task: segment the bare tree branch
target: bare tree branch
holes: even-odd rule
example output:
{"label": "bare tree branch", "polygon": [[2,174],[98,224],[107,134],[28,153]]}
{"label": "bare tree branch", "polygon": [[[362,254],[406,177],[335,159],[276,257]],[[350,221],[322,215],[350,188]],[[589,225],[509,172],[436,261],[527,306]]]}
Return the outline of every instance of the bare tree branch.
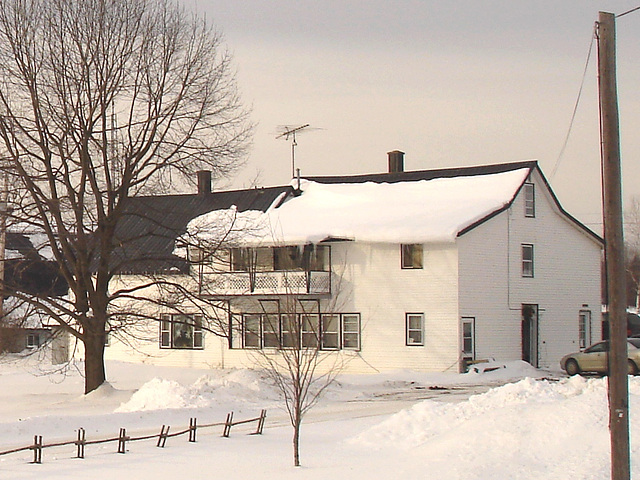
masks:
{"label": "bare tree branch", "polygon": [[210,169],[217,178],[227,176],[239,166],[246,153],[252,128],[238,95],[230,55],[223,49],[220,35],[204,20],[188,12],[174,0],[7,0],[0,3],[0,166],[15,190],[14,215],[30,227],[46,234],[52,257],[70,288],[69,298],[43,298],[22,292],[9,292],[50,316],[85,345],[86,392],[93,390],[105,380],[103,357],[105,332],[112,316],[123,317],[116,307],[122,293],[110,293],[109,286],[118,269],[112,253],[119,246],[116,233],[132,196],[166,191],[171,185],[192,183],[196,170]]}

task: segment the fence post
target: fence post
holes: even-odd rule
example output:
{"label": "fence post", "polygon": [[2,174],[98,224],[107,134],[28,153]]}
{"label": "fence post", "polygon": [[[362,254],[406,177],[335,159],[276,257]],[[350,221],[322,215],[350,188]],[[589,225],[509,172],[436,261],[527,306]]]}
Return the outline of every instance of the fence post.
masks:
{"label": "fence post", "polygon": [[196,437],[197,421],[195,417],[191,418],[190,417],[189,433],[189,437],[188,441],[194,443],[192,442],[196,442]]}
{"label": "fence post", "polygon": [[159,437],[157,444],[157,447],[165,448],[166,440],[167,439],[170,427],[171,426],[167,426],[165,432],[165,425],[163,425],[160,432]]}
{"label": "fence post", "polygon": [[34,438],[34,444],[32,448],[34,453],[34,458],[32,463],[39,464],[43,463],[42,462],[42,449],[43,443],[42,438],[44,438],[40,435],[35,435]]}
{"label": "fence post", "polygon": [[81,428],[78,429],[78,434],[76,443],[77,447],[77,458],[84,458],[85,448],[85,440],[86,438],[85,433],[85,429],[81,427]]}
{"label": "fence post", "polygon": [[118,440],[118,453],[122,453],[122,454],[126,453],[126,442],[130,437],[126,436],[126,429],[124,428],[120,428],[120,432]]}
{"label": "fence post", "polygon": [[223,437],[229,437],[232,424],[233,416],[233,412],[229,412],[227,416],[224,427],[223,433]]}
{"label": "fence post", "polygon": [[262,409],[261,412],[258,422],[257,428],[255,434],[262,434],[265,421],[266,417],[266,409]]}

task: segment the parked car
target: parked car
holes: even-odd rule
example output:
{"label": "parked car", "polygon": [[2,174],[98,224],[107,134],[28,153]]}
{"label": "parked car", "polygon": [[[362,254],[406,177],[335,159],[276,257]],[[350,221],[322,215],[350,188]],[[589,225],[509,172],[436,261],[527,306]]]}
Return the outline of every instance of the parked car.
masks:
{"label": "parked car", "polygon": [[[608,363],[609,341],[605,340],[594,344],[582,351],[565,355],[560,362],[561,368],[566,371],[569,375],[574,375],[585,372],[607,373],[608,369]],[[628,346],[628,374],[635,375],[638,373],[640,365],[640,338],[627,338]]]}

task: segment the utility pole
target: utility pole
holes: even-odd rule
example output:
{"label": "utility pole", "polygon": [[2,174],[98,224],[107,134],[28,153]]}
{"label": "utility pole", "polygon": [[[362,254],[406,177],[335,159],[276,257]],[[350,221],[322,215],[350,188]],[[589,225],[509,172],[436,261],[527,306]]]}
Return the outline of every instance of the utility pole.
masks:
{"label": "utility pole", "polygon": [[607,12],[599,12],[597,33],[598,41],[598,62],[599,96],[601,131],[601,152],[603,165],[604,231],[609,310],[609,336],[610,340],[608,385],[609,401],[609,422],[611,445],[611,480],[630,480],[629,418],[628,414],[627,334],[625,273],[622,211],[621,178],[618,107],[616,77],[615,15]]}

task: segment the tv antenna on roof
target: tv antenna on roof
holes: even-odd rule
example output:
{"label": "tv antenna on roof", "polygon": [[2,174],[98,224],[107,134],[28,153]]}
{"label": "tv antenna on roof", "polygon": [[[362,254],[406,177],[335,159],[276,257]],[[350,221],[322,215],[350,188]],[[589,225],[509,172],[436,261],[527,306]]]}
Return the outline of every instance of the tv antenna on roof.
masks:
{"label": "tv antenna on roof", "polygon": [[287,142],[291,138],[291,148],[292,170],[292,178],[295,178],[296,174],[295,163],[295,147],[297,146],[296,137],[296,133],[300,132],[310,126],[309,124],[304,124],[296,127],[290,126],[282,126],[278,128],[283,132],[276,136],[276,139],[284,138]]}

